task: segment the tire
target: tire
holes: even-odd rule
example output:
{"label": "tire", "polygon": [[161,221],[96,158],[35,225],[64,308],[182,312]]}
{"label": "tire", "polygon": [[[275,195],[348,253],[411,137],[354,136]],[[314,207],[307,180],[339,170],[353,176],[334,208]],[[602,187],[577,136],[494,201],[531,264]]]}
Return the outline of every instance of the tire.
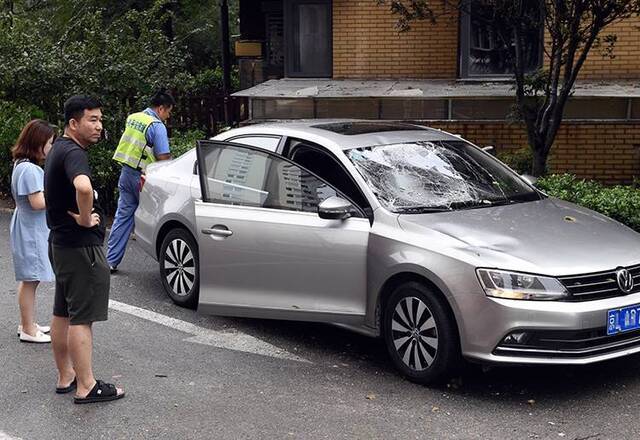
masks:
{"label": "tire", "polygon": [[396,287],[385,305],[383,319],[383,334],[388,352],[395,367],[410,381],[423,384],[437,384],[449,378],[461,364],[461,357],[458,333],[454,318],[440,296],[423,284],[416,282],[408,282]]}
{"label": "tire", "polygon": [[199,294],[199,261],[198,246],[191,234],[184,229],[178,228],[170,231],[164,238],[162,242],[158,259],[161,280],[164,289],[173,302],[182,307],[197,309]]}

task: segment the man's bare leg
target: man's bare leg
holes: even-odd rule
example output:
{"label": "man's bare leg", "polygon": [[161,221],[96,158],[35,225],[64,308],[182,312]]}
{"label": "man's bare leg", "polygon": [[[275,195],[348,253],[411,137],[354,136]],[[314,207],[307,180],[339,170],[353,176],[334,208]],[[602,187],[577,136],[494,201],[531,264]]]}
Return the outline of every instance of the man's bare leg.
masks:
{"label": "man's bare leg", "polygon": [[70,357],[76,374],[77,382],[77,388],[76,395],[79,397],[85,397],[96,384],[92,369],[92,331],[91,324],[81,324],[79,325],[70,325],[68,332],[68,345]]}
{"label": "man's bare leg", "polygon": [[[92,329],[91,324],[83,324],[81,325],[70,325],[68,338],[69,350],[70,355],[77,378],[77,384],[76,397],[85,398],[96,384],[92,369]],[[117,395],[123,394],[123,390],[117,387]]]}
{"label": "man's bare leg", "polygon": [[63,388],[69,386],[75,377],[76,374],[73,368],[68,348],[68,337],[69,319],[63,317],[53,316],[51,323],[51,340],[54,357],[58,371],[57,388]]}

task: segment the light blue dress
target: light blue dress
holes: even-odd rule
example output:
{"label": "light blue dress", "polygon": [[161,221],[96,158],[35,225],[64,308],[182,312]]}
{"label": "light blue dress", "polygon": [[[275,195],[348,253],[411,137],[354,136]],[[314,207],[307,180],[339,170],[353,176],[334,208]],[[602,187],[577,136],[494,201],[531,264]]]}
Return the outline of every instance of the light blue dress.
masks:
{"label": "light blue dress", "polygon": [[12,175],[12,192],[16,205],[11,222],[10,231],[11,245],[16,281],[41,281],[45,282],[54,280],[54,276],[48,256],[48,244],[49,230],[47,226],[45,210],[33,210],[27,196],[44,190],[44,172],[42,168],[35,164],[28,162],[23,162],[15,166]]}

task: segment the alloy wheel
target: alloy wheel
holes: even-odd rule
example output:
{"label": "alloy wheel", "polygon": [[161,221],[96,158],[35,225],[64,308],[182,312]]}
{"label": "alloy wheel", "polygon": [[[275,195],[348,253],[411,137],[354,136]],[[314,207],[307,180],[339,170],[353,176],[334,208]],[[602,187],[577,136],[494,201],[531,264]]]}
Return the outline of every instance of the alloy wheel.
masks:
{"label": "alloy wheel", "polygon": [[430,367],[436,356],[438,349],[438,334],[433,314],[427,305],[419,298],[411,296],[404,298],[397,303],[391,320],[392,340],[398,355],[406,366],[415,371],[423,371]]}
{"label": "alloy wheel", "polygon": [[166,248],[164,256],[164,261],[165,277],[168,285],[177,296],[187,296],[192,289],[195,281],[196,268],[192,250],[184,240],[178,238],[171,241]]}

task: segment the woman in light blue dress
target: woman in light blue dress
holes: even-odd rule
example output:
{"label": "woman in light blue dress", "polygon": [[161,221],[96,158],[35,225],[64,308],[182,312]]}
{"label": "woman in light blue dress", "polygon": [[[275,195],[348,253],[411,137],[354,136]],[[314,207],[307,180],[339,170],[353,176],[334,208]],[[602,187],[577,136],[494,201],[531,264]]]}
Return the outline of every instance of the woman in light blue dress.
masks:
{"label": "woman in light blue dress", "polygon": [[21,319],[18,331],[21,342],[46,343],[52,341],[48,334],[50,327],[40,326],[35,322],[35,293],[40,282],[49,282],[55,279],[48,256],[48,242],[49,230],[46,223],[44,189],[44,171],[38,164],[42,162],[51,148],[55,133],[53,129],[47,122],[35,119],[25,126],[12,150],[14,162],[11,187],[16,206],[11,222],[10,230],[11,246],[16,279],[18,283],[18,297]]}

